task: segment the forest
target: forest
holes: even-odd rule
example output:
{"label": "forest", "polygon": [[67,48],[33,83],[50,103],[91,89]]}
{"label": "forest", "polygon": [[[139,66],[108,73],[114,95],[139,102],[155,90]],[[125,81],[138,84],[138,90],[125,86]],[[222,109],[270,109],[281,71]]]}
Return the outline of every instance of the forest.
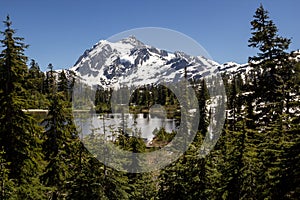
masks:
{"label": "forest", "polygon": [[[2,31],[0,61],[0,200],[27,199],[38,200],[50,199],[54,200],[63,199],[77,200],[88,199],[92,200],[113,199],[175,199],[298,199],[300,195],[300,78],[300,70],[299,51],[287,52],[292,40],[278,35],[278,28],[270,18],[267,10],[261,5],[254,14],[251,23],[251,36],[248,41],[248,46],[257,50],[257,55],[249,55],[249,71],[232,73],[224,71],[222,75],[226,93],[226,116],[221,135],[212,151],[206,156],[199,156],[199,149],[208,131],[210,111],[207,106],[210,99],[205,80],[201,79],[197,82],[190,80],[198,100],[199,110],[199,125],[195,138],[186,151],[179,159],[160,170],[141,173],[131,173],[117,170],[107,166],[98,160],[85,146],[79,137],[80,133],[75,124],[72,109],[73,96],[72,89],[76,81],[76,75],[68,70],[55,71],[50,63],[46,72],[41,71],[38,62],[25,56],[27,45],[22,37],[16,36],[16,32],[9,17],[4,21],[4,30]],[[164,86],[147,85],[140,88],[131,97],[132,105],[129,110],[134,113],[147,112],[151,105],[159,104],[165,107],[173,117],[179,118],[180,114],[174,112],[180,105],[174,94]],[[156,133],[154,146],[148,147],[139,136],[129,136],[122,129],[112,143],[120,148],[136,153],[153,151],[169,143],[176,133],[168,133],[162,128]],[[107,113],[111,112],[110,100],[112,91],[98,88],[95,97],[95,108],[97,113]],[[27,112],[28,109],[42,109],[48,111],[44,115]],[[133,159],[129,161],[138,165],[141,160]]]}

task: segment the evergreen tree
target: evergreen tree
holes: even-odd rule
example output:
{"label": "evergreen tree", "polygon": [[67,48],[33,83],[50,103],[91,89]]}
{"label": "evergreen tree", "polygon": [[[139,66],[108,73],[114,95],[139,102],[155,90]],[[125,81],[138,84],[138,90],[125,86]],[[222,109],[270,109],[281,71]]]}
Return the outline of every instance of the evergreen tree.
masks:
{"label": "evergreen tree", "polygon": [[41,71],[39,66],[37,62],[33,59],[32,58],[30,65],[28,77],[30,83],[32,88],[33,88],[39,92],[41,93],[43,89],[43,81],[45,77],[44,73]]}
{"label": "evergreen tree", "polygon": [[[282,103],[284,107],[284,112],[282,115],[282,121],[278,124],[282,126],[277,127],[277,132],[283,132],[282,138],[282,142],[281,150],[284,150],[281,155],[282,157],[282,166],[284,166],[281,172],[279,183],[276,189],[277,195],[283,198],[293,199],[297,199],[300,193],[300,179],[298,178],[300,173],[299,167],[300,165],[299,149],[300,143],[300,135],[298,134],[300,129],[300,122],[299,118],[300,112],[299,110],[300,104],[299,100],[300,96],[299,84],[300,82],[300,64],[292,61],[295,59],[289,59],[286,64],[291,71],[286,70],[281,74],[283,74],[282,81],[283,79],[282,92],[284,96],[284,100]],[[291,58],[295,58],[296,54],[295,56],[292,52]]]}
{"label": "evergreen tree", "polygon": [[[269,18],[268,13],[261,5],[257,10],[251,23],[253,32],[249,42],[250,47],[258,48],[259,52],[257,56],[249,57],[250,65],[255,69],[253,70],[254,78],[251,84],[255,85],[253,96],[253,101],[256,104],[253,110],[255,113],[253,116],[255,122],[251,124],[257,129],[256,134],[261,139],[256,144],[258,147],[258,160],[263,164],[259,167],[257,180],[259,185],[257,190],[260,198],[276,198],[280,199],[285,198],[287,192],[282,183],[287,181],[287,174],[286,162],[293,162],[293,169],[297,164],[297,159],[292,161],[286,153],[293,145],[297,146],[297,134],[290,135],[289,133],[295,131],[295,127],[291,119],[295,117],[290,113],[292,102],[296,102],[299,95],[296,91],[297,85],[289,80],[295,75],[295,63],[291,60],[291,55],[286,52],[291,41],[288,39],[278,36],[278,29]],[[295,180],[294,177],[288,177],[292,180]]]}
{"label": "evergreen tree", "polygon": [[265,10],[262,4],[256,11],[254,16],[254,20],[251,21],[252,29],[251,27],[252,32],[252,36],[249,40],[249,47],[257,48],[260,52],[256,55],[258,56],[249,57],[249,62],[255,61],[262,62],[275,60],[280,58],[280,56],[286,56],[285,50],[287,50],[291,41],[289,39],[278,36],[278,30],[276,26],[273,21],[269,19],[269,11]]}
{"label": "evergreen tree", "polygon": [[39,161],[41,160],[40,143],[39,139],[41,132],[39,128],[37,127],[36,122],[31,116],[23,111],[28,106],[25,97],[25,91],[23,86],[26,85],[28,70],[26,65],[27,57],[23,54],[27,46],[23,42],[23,38],[17,37],[14,36],[15,32],[11,27],[11,23],[9,15],[4,23],[6,27],[5,31],[1,32],[4,38],[1,42],[3,49],[0,55],[0,124],[0,145],[5,152],[4,160],[11,164],[7,167],[9,171],[8,178],[15,180],[16,188],[16,195],[20,198],[43,199],[43,191],[38,180],[40,169]]}
{"label": "evergreen tree", "polygon": [[68,178],[67,187],[68,194],[66,198],[71,200],[92,199],[107,199],[107,198],[104,192],[105,183],[103,177],[103,173],[101,173],[103,167],[101,163],[88,152],[80,141],[78,141],[75,149],[73,150],[77,151],[79,156],[75,157],[75,160],[72,171],[72,175]]}
{"label": "evergreen tree", "polygon": [[38,108],[36,109],[46,108],[48,102],[45,95],[43,95],[44,85],[44,81],[45,77],[44,73],[40,70],[40,68],[38,64],[35,60],[32,59],[30,65],[29,72],[27,78],[29,86],[28,84],[26,87],[26,91],[27,89],[26,95],[29,101],[29,107],[32,108]]}
{"label": "evergreen tree", "polygon": [[56,90],[57,92],[57,85],[55,84],[56,82],[56,78],[55,73],[57,73],[53,70],[53,66],[50,62],[48,66],[49,71],[46,72],[46,77],[44,81],[44,94],[49,95],[49,94],[53,94]]}
{"label": "evergreen tree", "polygon": [[[108,148],[104,150],[101,147],[99,150],[99,144],[103,143],[103,134],[96,134],[93,132],[85,137],[84,138],[84,143],[88,148],[91,153],[87,152],[82,146],[77,155],[79,155],[77,163],[74,168],[76,173],[74,173],[69,182],[70,191],[68,197],[68,198],[73,199],[82,199],[83,197],[94,196],[94,199],[130,199],[130,193],[129,195],[130,187],[128,184],[128,179],[125,173],[118,171],[106,166],[105,160],[112,158],[106,157],[106,153],[113,150]],[[105,157],[103,164],[97,160],[94,155],[97,155],[97,157]],[[90,192],[88,195],[85,188]],[[79,197],[75,197],[77,193]]]}
{"label": "evergreen tree", "polygon": [[63,69],[59,74],[58,77],[58,84],[57,88],[58,92],[64,93],[62,94],[65,96],[65,100],[68,100],[69,102],[69,95],[70,97],[69,91],[70,87],[69,89],[69,82],[64,71]]}
{"label": "evergreen tree", "polygon": [[43,144],[43,151],[45,155],[45,159],[47,162],[45,172],[42,177],[42,179],[46,186],[52,187],[53,189],[51,196],[52,199],[58,199],[63,197],[66,193],[65,186],[67,178],[70,176],[70,168],[72,165],[72,161],[74,154],[74,150],[73,148],[75,140],[77,136],[76,128],[73,123],[73,119],[71,113],[69,109],[69,102],[65,102],[64,94],[58,92],[50,95],[50,104],[47,118],[44,120],[45,128],[45,136]]}
{"label": "evergreen tree", "polygon": [[[254,67],[254,70],[258,77],[257,79],[255,92],[258,106],[256,107],[262,111],[261,116],[258,116],[259,119],[266,124],[271,121],[276,119],[281,112],[277,104],[282,101],[282,96],[280,88],[282,82],[280,79],[281,75],[280,72],[284,66],[283,62],[287,59],[289,55],[285,52],[288,48],[291,41],[289,39],[278,36],[278,30],[276,26],[273,21],[269,19],[268,12],[261,6],[255,11],[254,19],[251,23],[252,27],[252,36],[249,40],[249,47],[257,48],[259,51],[256,56],[250,57],[249,58],[250,65]],[[267,115],[267,117],[263,117],[267,113],[272,113],[272,115]],[[291,70],[290,68],[285,70]]]}
{"label": "evergreen tree", "polygon": [[205,199],[206,195],[204,192],[208,181],[207,176],[207,171],[205,167],[205,159],[199,156],[199,149],[203,141],[202,137],[202,133],[198,132],[195,138],[195,140],[190,146],[188,150],[176,161],[160,171],[159,180],[159,188],[158,195],[159,199]]}
{"label": "evergreen tree", "polygon": [[76,165],[76,151],[75,147],[78,142],[76,128],[73,122],[73,117],[70,108],[71,107],[68,96],[68,81],[63,71],[59,76],[57,83],[55,77],[53,70],[53,66],[49,64],[50,71],[47,73],[49,90],[48,98],[50,102],[50,105],[48,109],[48,114],[46,118],[43,122],[45,125],[45,135],[43,145],[43,151],[45,155],[45,159],[47,162],[45,172],[42,177],[42,179],[46,186],[51,187],[52,191],[50,195],[52,199],[60,199],[68,194],[66,184],[68,180],[72,175],[72,171],[69,167]]}
{"label": "evergreen tree", "polygon": [[198,130],[203,134],[201,135],[205,135],[207,131],[208,123],[207,112],[208,114],[207,107],[207,103],[206,103],[209,98],[209,95],[208,90],[206,86],[205,79],[202,79],[200,83],[200,88],[194,88],[196,89],[199,108],[199,116],[200,114]]}

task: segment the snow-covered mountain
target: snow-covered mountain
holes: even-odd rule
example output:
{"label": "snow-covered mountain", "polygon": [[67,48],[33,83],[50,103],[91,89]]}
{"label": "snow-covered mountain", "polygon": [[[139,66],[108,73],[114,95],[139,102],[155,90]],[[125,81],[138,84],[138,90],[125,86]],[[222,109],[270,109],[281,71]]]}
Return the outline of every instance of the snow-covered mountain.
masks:
{"label": "snow-covered mountain", "polygon": [[84,53],[70,70],[74,71],[81,80],[85,83],[92,86],[101,85],[103,88],[112,87],[120,83],[128,86],[133,85],[137,86],[140,85],[162,82],[173,82],[179,80],[185,76],[189,79],[197,79],[203,76],[206,76],[216,72],[225,70],[234,73],[235,71],[246,70],[247,65],[240,65],[236,63],[226,63],[221,65],[216,62],[200,56],[191,56],[181,52],[169,52],[144,44],[133,36],[131,36],[117,42],[110,42],[103,39],[90,49],[85,51]]}

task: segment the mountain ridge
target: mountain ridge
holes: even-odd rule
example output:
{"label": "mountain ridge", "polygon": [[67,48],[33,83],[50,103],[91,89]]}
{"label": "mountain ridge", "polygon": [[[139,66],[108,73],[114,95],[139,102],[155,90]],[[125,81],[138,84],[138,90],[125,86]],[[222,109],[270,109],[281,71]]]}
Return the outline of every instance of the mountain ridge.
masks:
{"label": "mountain ridge", "polygon": [[113,87],[117,84],[138,85],[153,84],[163,81],[168,82],[177,81],[185,76],[189,79],[197,79],[217,72],[228,71],[234,73],[237,71],[243,71],[247,69],[248,64],[240,64],[232,62],[221,64],[201,56],[192,56],[180,51],[170,52],[147,45],[140,41],[135,36],[131,36],[115,42],[110,42],[106,40],[101,40],[83,53],[76,62],[74,66],[70,68],[81,80],[83,82],[91,86],[101,85],[104,88]]}

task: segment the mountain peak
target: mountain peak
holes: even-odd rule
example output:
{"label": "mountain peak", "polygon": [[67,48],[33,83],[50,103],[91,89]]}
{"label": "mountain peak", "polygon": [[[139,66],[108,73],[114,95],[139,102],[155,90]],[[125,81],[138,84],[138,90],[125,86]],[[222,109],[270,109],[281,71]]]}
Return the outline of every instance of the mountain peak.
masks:
{"label": "mountain peak", "polygon": [[124,44],[130,44],[134,46],[140,47],[141,46],[145,46],[145,44],[138,40],[134,35],[130,35],[130,36],[119,41]]}
{"label": "mountain peak", "polygon": [[248,65],[240,65],[236,63],[230,62],[221,65],[214,61],[200,56],[197,57],[189,55],[183,52],[167,52],[145,44],[138,40],[135,36],[132,35],[116,42],[111,42],[106,40],[102,40],[95,45],[92,49],[85,51],[83,55],[82,55],[71,69],[80,77],[81,81],[91,86],[99,85],[104,88],[114,87],[121,83],[130,86],[135,85],[135,86],[151,84],[156,84],[161,81],[168,82],[176,81],[187,75],[187,78],[195,80],[202,77],[215,73],[216,70],[223,71],[227,71],[231,73],[235,73],[247,70]]}

